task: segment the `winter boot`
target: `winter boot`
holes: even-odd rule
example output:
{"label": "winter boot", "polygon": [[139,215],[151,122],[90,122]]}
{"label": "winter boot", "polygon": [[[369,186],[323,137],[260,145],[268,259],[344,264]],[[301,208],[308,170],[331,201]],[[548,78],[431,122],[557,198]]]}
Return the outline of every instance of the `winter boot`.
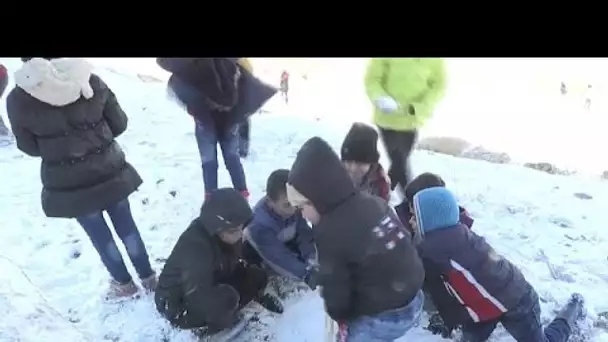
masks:
{"label": "winter boot", "polygon": [[572,329],[576,321],[583,317],[584,299],[582,295],[578,293],[573,293],[570,299],[566,305],[560,311],[557,315],[555,319],[562,319],[567,322],[568,326]]}
{"label": "winter boot", "polygon": [[114,280],[111,280],[108,292],[106,298],[110,300],[131,297],[137,293],[139,289],[132,280],[125,284],[122,284]]}
{"label": "winter boot", "polygon": [[154,292],[156,288],[158,279],[156,273],[154,272],[153,274],[145,278],[141,279],[141,284],[144,289],[148,292]]}
{"label": "winter boot", "polygon": [[282,304],[280,300],[276,297],[270,294],[266,293],[254,298],[254,301],[260,304],[262,307],[271,312],[279,314],[283,313],[284,309]]}

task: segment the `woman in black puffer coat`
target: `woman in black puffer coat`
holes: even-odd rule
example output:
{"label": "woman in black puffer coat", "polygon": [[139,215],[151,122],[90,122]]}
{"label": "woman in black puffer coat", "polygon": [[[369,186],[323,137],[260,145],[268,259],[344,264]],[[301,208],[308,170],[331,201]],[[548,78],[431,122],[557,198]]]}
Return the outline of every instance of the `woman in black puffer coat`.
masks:
{"label": "woman in black puffer coat", "polygon": [[142,180],[136,170],[126,161],[124,152],[114,139],[127,129],[127,116],[121,108],[115,95],[98,76],[92,73],[92,66],[82,59],[58,58],[22,58],[26,62],[15,74],[16,87],[12,89],[7,98],[7,111],[18,148],[28,155],[41,158],[42,206],[47,217],[75,218],[87,233],[112,277],[110,292],[111,297],[133,295],[138,291],[127,269],[103,215],[105,210],[111,219],[117,234],[123,242],[144,287],[151,290],[155,286],[156,276],[151,267],[146,249],[130,211],[128,196],[142,184]]}

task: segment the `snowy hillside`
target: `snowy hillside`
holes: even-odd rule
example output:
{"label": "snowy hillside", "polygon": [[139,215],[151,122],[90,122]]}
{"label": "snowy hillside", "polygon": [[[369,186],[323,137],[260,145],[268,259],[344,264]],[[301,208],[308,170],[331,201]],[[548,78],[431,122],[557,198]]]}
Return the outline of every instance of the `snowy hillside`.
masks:
{"label": "snowy hillside", "polygon": [[[39,161],[25,156],[12,145],[0,148],[0,174],[3,180],[0,193],[0,314],[0,342],[77,341],[171,342],[194,341],[189,333],[172,331],[157,313],[151,296],[118,304],[104,303],[101,297],[107,285],[108,276],[89,240],[75,221],[45,218],[40,203]],[[608,332],[591,326],[607,325],[598,320],[598,314],[608,311],[608,248],[605,212],[608,201],[608,183],[574,177],[554,176],[515,166],[498,165],[416,151],[414,163],[417,172],[429,171],[441,174],[475,219],[475,230],[485,236],[497,250],[519,266],[542,298],[543,319],[552,319],[555,309],[565,303],[571,292],[578,291],[586,297],[589,314],[583,332],[592,342],[608,342]],[[178,236],[198,213],[203,197],[202,177],[191,118],[166,99],[162,71],[155,69],[150,60],[129,63],[104,60],[99,62],[96,72],[111,86],[130,119],[128,130],[119,140],[129,160],[144,178],[144,184],[132,197],[132,208],[155,268],[160,269]],[[270,113],[255,116],[252,125],[252,154],[244,163],[253,203],[262,197],[267,175],[276,168],[289,168],[299,147],[311,136],[320,135],[338,148],[351,122],[350,118],[319,96],[315,103],[308,97],[299,101],[316,113],[308,116],[295,99],[289,108],[273,98],[268,105]],[[260,326],[242,341],[315,342],[324,341],[324,315],[318,294],[309,292],[299,294],[286,303],[286,312],[280,317],[268,315],[260,319]],[[400,341],[444,341],[417,327]],[[21,61],[0,59],[13,73]],[[220,166],[220,184],[230,185],[228,174]],[[494,342],[513,341],[498,330]],[[142,65],[148,70],[134,69]],[[5,115],[3,102],[0,114]]]}

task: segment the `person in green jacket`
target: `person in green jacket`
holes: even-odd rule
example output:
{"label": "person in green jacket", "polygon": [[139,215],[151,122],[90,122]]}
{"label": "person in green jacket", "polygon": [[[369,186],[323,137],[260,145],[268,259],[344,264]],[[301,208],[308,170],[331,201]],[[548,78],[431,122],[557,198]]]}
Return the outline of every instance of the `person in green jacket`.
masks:
{"label": "person in green jacket", "polygon": [[413,177],[409,165],[408,160],[416,141],[418,131],[431,116],[436,105],[443,96],[446,88],[445,63],[443,59],[439,58],[371,58],[365,76],[365,84],[366,92],[374,107],[374,124],[379,127],[380,134],[388,153],[391,163],[388,173],[391,180],[391,189],[394,190],[398,183],[402,191]]}

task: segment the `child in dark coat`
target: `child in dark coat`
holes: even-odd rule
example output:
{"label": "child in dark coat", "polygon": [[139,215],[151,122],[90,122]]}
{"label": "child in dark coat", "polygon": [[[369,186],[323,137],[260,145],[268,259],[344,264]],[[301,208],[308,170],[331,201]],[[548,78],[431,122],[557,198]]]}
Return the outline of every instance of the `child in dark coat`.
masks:
{"label": "child in dark coat", "polygon": [[390,182],[386,173],[379,162],[379,154],[377,148],[378,134],[373,127],[362,123],[354,123],[344,139],[341,149],[341,159],[356,187],[360,190],[364,191],[388,201],[390,197]]}
{"label": "child in dark coat", "polygon": [[[452,332],[456,327],[471,321],[464,307],[459,303],[457,299],[448,292],[441,276],[434,268],[430,267],[426,270],[423,289],[425,293],[425,305],[424,309],[430,316],[428,330],[435,334],[437,334],[447,337],[451,336]],[[416,194],[422,190],[434,187],[445,187],[445,181],[438,175],[427,172],[416,177],[413,181],[409,183],[405,190],[405,197],[402,203],[395,207],[397,213],[404,226],[408,228],[416,240],[420,240],[420,236],[414,236],[416,233],[409,223],[413,214],[413,199]],[[460,223],[471,229],[474,221],[469,215],[465,208],[459,205]]]}
{"label": "child in dark coat", "polygon": [[422,240],[417,247],[418,253],[423,262],[426,273],[431,268],[438,273],[452,296],[459,301],[471,320],[463,326],[463,342],[480,342],[487,341],[499,321],[517,342],[539,342],[543,341],[564,342],[568,340],[575,322],[582,314],[583,300],[581,295],[573,294],[571,300],[545,329],[541,326],[539,297],[534,289],[527,281],[519,269],[505,258],[497,254],[484,238],[476,234],[460,222],[460,210],[454,195],[448,190],[442,187],[434,187],[419,191],[413,198],[412,205],[414,213],[410,220],[410,225]]}

